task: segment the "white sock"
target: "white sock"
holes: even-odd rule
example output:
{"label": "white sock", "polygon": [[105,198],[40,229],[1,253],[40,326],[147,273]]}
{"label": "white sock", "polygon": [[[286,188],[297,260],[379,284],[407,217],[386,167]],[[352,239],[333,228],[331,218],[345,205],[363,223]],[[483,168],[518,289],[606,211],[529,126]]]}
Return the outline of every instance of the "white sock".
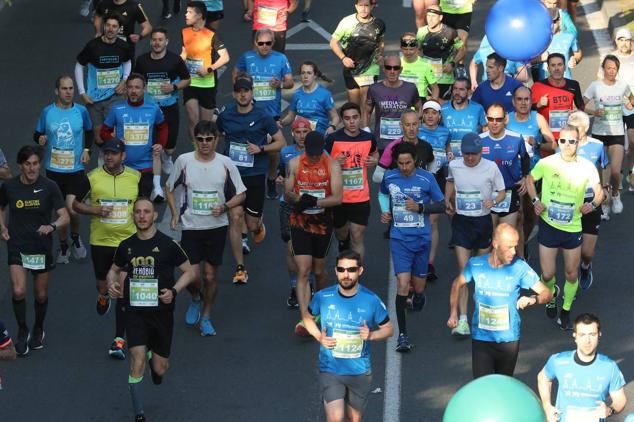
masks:
{"label": "white sock", "polygon": [[459,318],[459,320],[460,320],[463,321],[461,320],[467,321],[468,319],[467,320],[467,315],[461,314]]}
{"label": "white sock", "polygon": [[162,191],[162,189],[160,183],[161,176],[159,175],[154,175],[153,178],[153,185],[155,190],[158,191]]}

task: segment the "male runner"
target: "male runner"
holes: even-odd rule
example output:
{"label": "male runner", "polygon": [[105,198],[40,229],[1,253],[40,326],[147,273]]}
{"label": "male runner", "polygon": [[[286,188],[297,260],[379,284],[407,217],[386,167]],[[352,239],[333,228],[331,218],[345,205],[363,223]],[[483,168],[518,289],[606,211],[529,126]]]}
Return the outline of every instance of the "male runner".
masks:
{"label": "male runner", "polygon": [[553,22],[552,29],[553,35],[550,44],[541,56],[536,57],[533,61],[538,74],[534,80],[543,79],[548,77],[550,70],[548,66],[547,59],[551,54],[561,54],[564,58],[564,76],[572,80],[571,69],[576,67],[582,58],[582,52],[577,43],[577,35],[571,32],[563,31],[561,17],[557,9],[549,9]]}
{"label": "male runner", "polygon": [[255,36],[259,30],[266,29],[272,31],[274,38],[274,50],[284,54],[286,42],[286,33],[288,25],[288,16],[294,12],[298,6],[299,0],[249,0],[253,20],[252,29]]}
{"label": "male runner", "polygon": [[499,103],[503,105],[506,112],[514,111],[514,107],[512,101],[513,94],[516,89],[523,86],[521,82],[505,73],[505,68],[508,61],[493,51],[487,58],[485,68],[487,76],[487,80],[478,85],[473,94],[471,100],[481,104],[486,111],[493,103]]}
{"label": "male runner", "polygon": [[[105,31],[103,26],[107,15],[112,13],[116,13],[120,15],[122,19],[121,25],[118,32],[118,37],[127,43],[130,47],[132,62],[134,62],[136,44],[142,39],[151,34],[152,27],[146,14],[141,4],[134,0],[101,0],[95,8],[93,23],[95,30],[95,37],[101,36]],[[136,22],[140,25],[140,31],[136,34],[135,29]]]}
{"label": "male runner", "polygon": [[[456,30],[466,50],[469,34],[471,26],[471,22],[473,7],[475,0],[439,0],[439,5],[443,13],[443,19],[445,24]],[[461,77],[467,77],[466,70],[462,61],[457,61],[456,74]]]}
{"label": "male runner", "polygon": [[413,83],[417,86],[418,92],[422,102],[429,100],[438,100],[439,90],[436,77],[434,75],[432,66],[421,58],[417,47],[416,34],[411,32],[407,32],[402,35],[400,40],[401,52],[401,62],[402,70],[399,78],[404,81]]}
{"label": "male runner", "polygon": [[[484,67],[481,77],[481,81],[485,81],[488,79],[487,66],[488,57],[490,54],[495,52],[493,48],[490,44],[486,35],[484,35],[481,41],[478,49],[474,54],[469,65],[469,77],[472,85],[475,89],[479,86],[477,77],[478,67],[481,63]],[[504,73],[522,83],[527,83],[530,79],[530,74],[526,65],[524,63],[507,60],[504,69]]]}

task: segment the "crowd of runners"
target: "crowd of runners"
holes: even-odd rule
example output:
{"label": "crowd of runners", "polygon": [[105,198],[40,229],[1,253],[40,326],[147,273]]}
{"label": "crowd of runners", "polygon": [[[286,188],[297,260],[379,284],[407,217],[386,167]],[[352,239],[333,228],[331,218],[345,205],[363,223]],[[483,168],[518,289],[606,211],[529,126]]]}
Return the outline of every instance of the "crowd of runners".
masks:
{"label": "crowd of runners", "polygon": [[[577,349],[550,356],[536,382],[548,421],[600,420],[625,409],[624,378],[615,362],[597,351],[601,324],[597,317],[578,308],[576,319],[570,314],[576,293],[593,285],[592,265],[601,223],[624,211],[621,195],[634,189],[634,57],[631,32],[621,28],[615,35],[616,50],[602,58],[596,80],[583,89],[570,72],[583,63],[575,26],[576,2],[543,1],[552,19],[552,42],[546,51],[530,63],[511,62],[498,55],[484,36],[470,63],[465,63],[473,0],[413,0],[412,31],[400,33],[400,51],[384,50],[385,24],[374,12],[376,0],[358,0],[339,5],[342,18],[332,34],[330,48],[340,62],[348,100],[338,107],[329,88],[332,82],[311,59],[291,64],[285,54],[287,17],[299,8],[298,0],[245,0],[243,20],[252,26],[253,49],[230,53],[222,40],[223,0],[163,2],[162,19],[185,19],[180,35],[151,23],[141,5],[133,0],[82,1],[80,14],[91,17],[96,33],[77,54],[73,73],[50,80],[56,99],[42,110],[30,142],[20,148],[15,158],[0,154],[0,236],[6,242],[15,325],[0,323],[0,358],[24,356],[45,346],[48,283],[55,267],[91,257],[96,289],[96,313],[103,316],[114,306],[116,325],[109,356],[131,362],[128,384],[136,421],[146,421],[141,390],[146,364],[154,384],[160,384],[169,365],[176,296],[186,296],[187,312],[175,318],[197,328],[202,336],[217,335],[212,319],[226,240],[233,256],[234,285],[249,285],[251,273],[248,258],[267,235],[267,220],[280,218],[280,264],[288,269],[289,293],[285,306],[299,311],[293,323],[296,336],[312,336],[320,343],[319,382],[328,421],[360,421],[371,386],[370,342],[397,336],[396,353],[414,350],[407,328],[407,318],[425,307],[427,282],[452,277],[448,325],[452,336],[471,337],[473,378],[495,373],[513,376],[520,346],[520,313],[524,308],[540,304],[562,330],[572,331]],[[397,287],[394,323],[382,299],[362,285],[366,227],[384,223]],[[234,101],[217,104],[219,69],[227,68]],[[458,271],[433,265],[441,247],[448,244],[455,254]],[[28,323],[26,313],[29,272],[33,281],[34,322]],[[539,268],[528,265],[528,241],[537,237]],[[338,283],[330,285],[333,269],[325,266],[332,242],[338,248],[334,272]],[[161,210],[170,214],[170,233],[157,230],[156,223]],[[279,216],[263,215],[265,200],[279,200]],[[281,93],[294,87],[294,75],[301,82],[284,111]],[[178,138],[182,98],[188,126]],[[450,221],[450,237],[441,238],[440,219]],[[555,277],[561,251],[565,278],[558,283]],[[468,317],[469,283],[473,283],[473,315]],[[81,224],[90,220],[87,243],[80,236]],[[151,41],[146,53],[134,46],[145,37]],[[550,402],[553,380],[558,379],[557,403]],[[306,0],[301,16],[309,22],[311,2]],[[96,168],[87,168],[92,153],[98,155]],[[177,140],[190,151],[176,155]],[[180,55],[167,49],[170,43],[180,47]]]}

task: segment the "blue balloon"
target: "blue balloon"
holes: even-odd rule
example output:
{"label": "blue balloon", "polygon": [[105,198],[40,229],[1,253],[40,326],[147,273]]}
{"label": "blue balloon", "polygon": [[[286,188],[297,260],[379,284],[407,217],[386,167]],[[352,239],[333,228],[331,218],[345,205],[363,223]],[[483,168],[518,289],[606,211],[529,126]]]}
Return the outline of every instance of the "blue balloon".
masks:
{"label": "blue balloon", "polygon": [[506,59],[525,63],[542,54],[549,47],[552,37],[552,19],[546,7],[538,0],[499,0],[490,10],[486,20],[485,32],[491,45],[496,52]]}

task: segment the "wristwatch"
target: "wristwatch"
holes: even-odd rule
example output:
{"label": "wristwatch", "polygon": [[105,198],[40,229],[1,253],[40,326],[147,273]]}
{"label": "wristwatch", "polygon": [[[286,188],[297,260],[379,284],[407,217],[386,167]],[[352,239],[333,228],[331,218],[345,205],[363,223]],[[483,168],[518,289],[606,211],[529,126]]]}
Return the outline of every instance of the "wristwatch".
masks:
{"label": "wristwatch", "polygon": [[57,227],[55,223],[49,223],[48,225],[53,228],[53,231],[56,231]]}
{"label": "wristwatch", "polygon": [[532,202],[533,206],[534,205],[538,202],[540,201],[539,197],[534,197],[536,198],[533,198],[531,202]]}
{"label": "wristwatch", "polygon": [[497,200],[495,199],[493,199],[493,206],[497,206],[498,204]]}
{"label": "wristwatch", "polygon": [[336,130],[337,129],[335,125],[334,124],[330,124],[329,127],[330,127],[334,130]]}
{"label": "wristwatch", "polygon": [[172,293],[174,298],[177,296],[178,292],[173,286],[171,289],[170,289]]}
{"label": "wristwatch", "polygon": [[207,73],[210,74],[214,71],[212,67],[208,67],[207,69]]}

